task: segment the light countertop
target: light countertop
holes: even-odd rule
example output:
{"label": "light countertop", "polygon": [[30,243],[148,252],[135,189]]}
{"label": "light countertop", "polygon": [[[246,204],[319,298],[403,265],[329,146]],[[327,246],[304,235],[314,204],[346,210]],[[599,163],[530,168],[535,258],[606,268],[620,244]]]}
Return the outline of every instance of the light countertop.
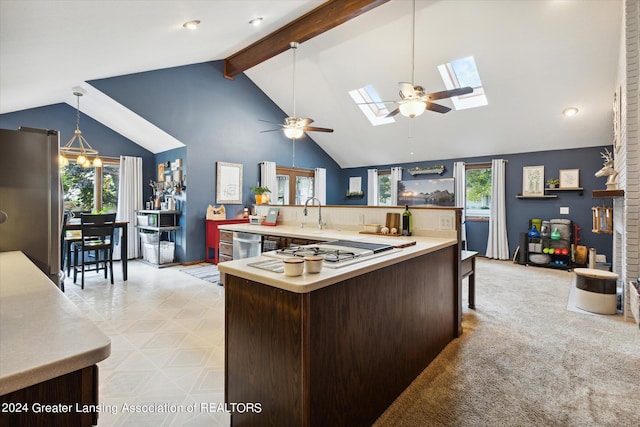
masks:
{"label": "light countertop", "polygon": [[22,252],[0,252],[0,396],[95,364],[107,358],[111,351],[111,340],[88,319],[79,310]]}
{"label": "light countertop", "polygon": [[320,273],[310,273],[304,272],[301,276],[293,277],[286,276],[282,273],[268,271],[248,265],[257,261],[275,259],[262,256],[218,263],[218,268],[222,273],[236,276],[255,281],[285,290],[298,293],[307,293],[372,271],[451,246],[457,243],[457,239],[449,237],[407,236],[395,237],[388,237],[358,233],[357,231],[309,228],[302,228],[294,226],[266,226],[247,224],[234,224],[232,225],[219,225],[220,229],[235,231],[249,232],[257,234],[327,241],[338,239],[383,243],[398,246],[415,241],[416,244],[392,251],[387,252],[360,262],[339,268],[323,268]]}

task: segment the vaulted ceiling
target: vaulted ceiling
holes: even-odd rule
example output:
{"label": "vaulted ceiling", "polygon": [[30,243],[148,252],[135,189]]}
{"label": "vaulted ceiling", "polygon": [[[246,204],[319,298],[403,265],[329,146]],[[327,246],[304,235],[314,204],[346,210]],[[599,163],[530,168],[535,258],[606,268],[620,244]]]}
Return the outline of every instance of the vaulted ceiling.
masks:
{"label": "vaulted ceiling", "polygon": [[[336,129],[332,134],[312,133],[311,137],[343,167],[351,167],[612,144],[612,99],[617,78],[622,22],[621,0],[417,0],[415,39],[415,82],[430,92],[446,89],[436,66],[473,54],[489,101],[488,106],[440,114],[428,111],[413,120],[397,115],[394,123],[372,127],[347,92],[371,84],[384,100],[398,100],[398,82],[411,81],[411,43],[412,1],[392,0],[301,44],[297,52],[296,93],[297,116],[314,118],[316,125]],[[225,58],[321,5],[317,0],[291,0],[139,1],[131,2],[61,0],[56,1],[0,0],[0,114],[61,102],[76,104],[70,89],[89,80]],[[248,76],[288,115],[292,114],[292,51],[286,51],[245,71]],[[131,126],[115,130],[157,153],[177,143],[170,135],[145,140],[145,127],[153,124],[130,120]],[[91,116],[100,121],[103,100],[82,99]],[[187,32],[181,23],[194,19],[202,21],[197,31]],[[569,119],[560,113],[567,106],[578,106],[580,113]],[[261,27],[253,27],[247,22],[256,17],[264,18]]]}

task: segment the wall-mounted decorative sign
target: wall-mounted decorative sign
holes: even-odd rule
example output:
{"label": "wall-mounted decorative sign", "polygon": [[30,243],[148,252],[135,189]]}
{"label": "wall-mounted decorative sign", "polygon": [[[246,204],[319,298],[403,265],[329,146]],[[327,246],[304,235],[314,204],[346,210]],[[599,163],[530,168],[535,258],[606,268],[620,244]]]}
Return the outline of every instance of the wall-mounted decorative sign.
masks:
{"label": "wall-mounted decorative sign", "polygon": [[436,166],[426,167],[415,167],[408,170],[411,175],[413,176],[417,175],[432,174],[437,174],[442,175],[446,169],[444,165],[434,165]]}
{"label": "wall-mounted decorative sign", "polygon": [[522,186],[523,184],[522,195],[525,196],[544,196],[544,166],[524,166],[523,169],[523,179]]}
{"label": "wall-mounted decorative sign", "polygon": [[560,188],[579,188],[579,169],[565,169],[559,171],[559,182]]}
{"label": "wall-mounted decorative sign", "polygon": [[242,187],[243,165],[241,164],[222,162],[217,162],[216,202],[219,204],[242,204]]}

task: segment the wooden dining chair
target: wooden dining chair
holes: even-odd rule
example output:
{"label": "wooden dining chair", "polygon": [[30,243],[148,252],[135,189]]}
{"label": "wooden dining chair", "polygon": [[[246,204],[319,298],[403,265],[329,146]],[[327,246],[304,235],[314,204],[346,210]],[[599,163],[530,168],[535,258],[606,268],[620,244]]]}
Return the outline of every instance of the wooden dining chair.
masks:
{"label": "wooden dining chair", "polygon": [[110,283],[114,285],[113,268],[114,226],[116,214],[81,214],[81,237],[80,241],[72,243],[73,253],[74,285],[77,281],[77,274],[79,269],[81,272],[81,288],[84,289],[84,285],[85,271],[99,271],[104,269],[105,278],[107,278],[107,267],[111,278]]}
{"label": "wooden dining chair", "polygon": [[79,242],[81,239],[79,234],[76,234],[72,231],[67,230],[68,221],[69,222],[73,216],[70,211],[64,211],[64,219],[62,229],[61,256],[61,267],[63,271],[66,269],[66,277],[70,277],[70,271],[73,264],[72,259],[72,253],[71,248],[72,243]]}

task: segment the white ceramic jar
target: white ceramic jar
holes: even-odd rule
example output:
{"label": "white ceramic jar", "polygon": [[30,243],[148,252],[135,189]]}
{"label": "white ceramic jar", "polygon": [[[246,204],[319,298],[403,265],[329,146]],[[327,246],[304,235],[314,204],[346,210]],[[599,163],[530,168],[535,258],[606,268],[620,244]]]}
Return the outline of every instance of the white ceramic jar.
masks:
{"label": "white ceramic jar", "polygon": [[304,268],[304,259],[300,258],[288,258],[283,260],[284,264],[284,272],[285,276],[289,276],[293,277],[302,275]]}
{"label": "white ceramic jar", "polygon": [[305,271],[308,273],[318,273],[322,270],[323,262],[323,257],[318,255],[314,255],[312,256],[308,256],[304,258],[305,266]]}

